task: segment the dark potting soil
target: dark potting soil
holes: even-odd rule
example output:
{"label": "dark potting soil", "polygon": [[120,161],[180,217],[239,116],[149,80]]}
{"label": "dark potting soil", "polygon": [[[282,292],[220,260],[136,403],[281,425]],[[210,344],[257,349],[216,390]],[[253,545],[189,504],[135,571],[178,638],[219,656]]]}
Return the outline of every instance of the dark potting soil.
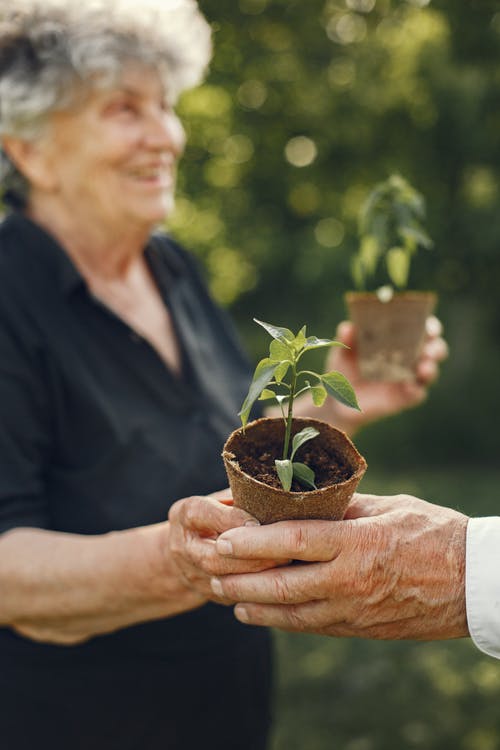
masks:
{"label": "dark potting soil", "polygon": [[[259,481],[281,490],[282,486],[276,471],[275,460],[282,458],[283,445],[281,440],[272,441],[268,439],[264,442],[245,441],[245,455],[238,455],[237,460],[242,471]],[[313,439],[310,444],[306,444],[299,448],[294,457],[294,461],[299,461],[309,466],[315,472],[315,483],[318,489],[345,481],[351,477],[353,473],[337,454],[326,449],[319,443],[313,446],[317,439]],[[303,492],[308,491],[305,487],[293,479],[291,492]]]}

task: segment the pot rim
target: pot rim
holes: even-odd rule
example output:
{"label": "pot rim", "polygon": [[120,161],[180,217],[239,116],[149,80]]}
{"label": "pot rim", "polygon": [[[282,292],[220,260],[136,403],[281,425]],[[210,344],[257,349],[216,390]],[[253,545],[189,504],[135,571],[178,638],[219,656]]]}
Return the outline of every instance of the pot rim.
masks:
{"label": "pot rim", "polygon": [[415,290],[395,291],[390,299],[386,302],[382,302],[375,291],[357,291],[351,290],[344,293],[344,298],[347,302],[352,301],[363,300],[380,302],[380,304],[386,305],[390,304],[393,300],[426,300],[428,299],[436,302],[438,298],[438,293],[432,290],[422,291]]}
{"label": "pot rim", "polygon": [[[354,481],[358,483],[366,471],[368,463],[345,432],[322,420],[306,417],[294,417],[293,421],[313,425],[318,424],[323,428],[336,433],[350,448],[353,453],[357,466],[349,478],[336,484],[332,484],[313,490],[309,490],[302,492],[286,491],[282,488],[273,487],[245,472],[240,468],[237,458],[228,446],[229,442],[239,434],[245,433],[243,427],[238,428],[231,433],[227,439],[222,452],[223,459],[235,471],[259,487],[264,487],[269,493],[289,498],[316,498],[331,491],[333,487],[341,488]],[[261,424],[265,422],[283,422],[281,417],[262,417],[248,423],[245,428],[245,432],[257,423]]]}

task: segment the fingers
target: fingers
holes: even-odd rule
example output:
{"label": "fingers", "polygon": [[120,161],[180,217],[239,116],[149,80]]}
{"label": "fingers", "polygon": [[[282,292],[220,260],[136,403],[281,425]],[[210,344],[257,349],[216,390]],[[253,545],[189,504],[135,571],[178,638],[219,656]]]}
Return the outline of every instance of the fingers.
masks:
{"label": "fingers", "polygon": [[328,625],[333,625],[332,618],[331,605],[319,600],[296,605],[289,605],[238,603],[234,609],[234,614],[239,621],[248,624],[274,627],[292,632],[318,632]]}
{"label": "fingers", "polygon": [[436,316],[432,315],[426,319],[425,327],[427,335],[432,338],[441,336],[443,332],[443,327],[441,322]]}
{"label": "fingers", "polygon": [[421,616],[413,616],[389,622],[378,622],[376,618],[372,624],[360,623],[352,619],[353,612],[342,614],[334,602],[327,600],[320,600],[294,605],[239,603],[234,607],[234,614],[239,621],[245,624],[272,627],[291,632],[304,632],[337,637],[349,637],[398,640],[409,638],[415,640],[432,640],[432,630],[429,634],[423,631]]}
{"label": "fingers", "polygon": [[218,577],[213,578],[211,582],[212,591],[217,597],[239,602],[250,601],[254,603],[271,604],[293,604],[302,603],[324,598],[324,588],[329,579],[329,563],[314,563],[314,564],[298,566],[294,565],[261,572],[242,575]]}
{"label": "fingers", "polygon": [[335,338],[347,346],[351,348],[355,345],[355,328],[354,324],[350,321],[342,321],[338,326],[336,331]]}
{"label": "fingers", "polygon": [[224,504],[229,505],[233,505],[232,494],[231,490],[229,487],[222,490],[210,493],[209,497],[224,503]]}
{"label": "fingers", "polygon": [[434,316],[429,316],[426,321],[426,338],[417,366],[417,379],[420,384],[426,387],[434,382],[437,378],[439,374],[439,364],[447,358],[449,354],[449,350],[447,342],[442,338],[443,328],[440,320]]}
{"label": "fingers", "polygon": [[253,528],[236,528],[222,534],[216,542],[216,549],[222,556],[249,560],[256,559],[290,559],[308,562],[331,561],[350,543],[354,532],[353,524],[360,525],[357,521],[286,521]]}
{"label": "fingers", "polygon": [[432,359],[439,362],[447,358],[449,351],[447,343],[443,338],[439,337],[440,338],[433,338],[428,340],[424,345],[422,354],[426,358]]}
{"label": "fingers", "polygon": [[[226,505],[221,501],[208,497],[190,497],[177,502],[172,507],[169,514],[169,551],[173,562],[181,578],[188,587],[208,598],[214,598],[210,586],[210,578],[214,576],[262,571],[274,566],[288,562],[289,558],[281,560],[263,558],[248,561],[225,558],[217,553],[215,541],[219,533],[247,523],[257,527],[259,523],[243,510]],[[217,598],[218,602],[229,603],[227,599]]]}
{"label": "fingers", "polygon": [[171,508],[169,514],[169,521],[173,524],[178,524],[186,528],[192,529],[204,536],[213,537],[220,533],[236,526],[251,525],[259,525],[258,521],[241,509],[230,506],[216,499],[209,497],[191,497],[176,502]]}
{"label": "fingers", "polygon": [[182,553],[184,557],[188,555],[191,566],[200,570],[206,575],[211,576],[257,572],[271,568],[279,564],[287,563],[290,559],[284,559],[279,561],[275,559],[259,559],[254,560],[234,559],[221,556],[216,549],[216,541],[209,539],[203,539],[197,536],[193,535],[187,543],[188,549],[183,548]]}

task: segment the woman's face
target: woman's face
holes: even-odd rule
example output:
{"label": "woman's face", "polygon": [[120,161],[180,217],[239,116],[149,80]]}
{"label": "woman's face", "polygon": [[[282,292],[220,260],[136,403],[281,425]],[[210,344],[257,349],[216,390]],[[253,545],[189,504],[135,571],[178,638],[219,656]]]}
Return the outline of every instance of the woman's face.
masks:
{"label": "woman's face", "polygon": [[175,174],[176,162],[183,150],[185,139],[183,128],[171,107],[166,103],[164,89],[159,76],[152,70],[130,67],[124,71],[119,84],[113,89],[92,91],[81,105],[73,110],[56,113],[52,116],[47,134],[39,147],[43,150],[46,167],[50,173],[47,184],[52,193],[72,215],[78,212],[88,220],[108,226],[151,226],[167,217],[174,205]]}

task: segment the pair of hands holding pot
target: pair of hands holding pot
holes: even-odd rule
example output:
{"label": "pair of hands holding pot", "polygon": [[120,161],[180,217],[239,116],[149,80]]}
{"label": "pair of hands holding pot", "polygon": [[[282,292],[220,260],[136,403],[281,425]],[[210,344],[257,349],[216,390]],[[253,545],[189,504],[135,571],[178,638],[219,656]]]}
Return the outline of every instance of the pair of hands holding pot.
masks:
{"label": "pair of hands holding pot", "polygon": [[[209,600],[235,605],[235,616],[245,623],[273,626],[288,630],[339,636],[427,639],[467,636],[464,589],[466,516],[410,496],[378,497],[356,493],[342,522],[320,521],[286,521],[262,527],[243,510],[233,507],[228,492],[216,496],[187,498],[176,503],[170,511],[170,550],[185,584]],[[357,372],[353,326],[345,323],[340,326],[336,337],[353,348],[333,350],[328,365],[344,372],[354,385],[363,413],[353,417],[349,410],[331,416],[351,432],[363,424],[420,403],[447,353],[438,320],[428,319],[428,336],[417,369],[417,383],[408,384],[362,382]]]}

